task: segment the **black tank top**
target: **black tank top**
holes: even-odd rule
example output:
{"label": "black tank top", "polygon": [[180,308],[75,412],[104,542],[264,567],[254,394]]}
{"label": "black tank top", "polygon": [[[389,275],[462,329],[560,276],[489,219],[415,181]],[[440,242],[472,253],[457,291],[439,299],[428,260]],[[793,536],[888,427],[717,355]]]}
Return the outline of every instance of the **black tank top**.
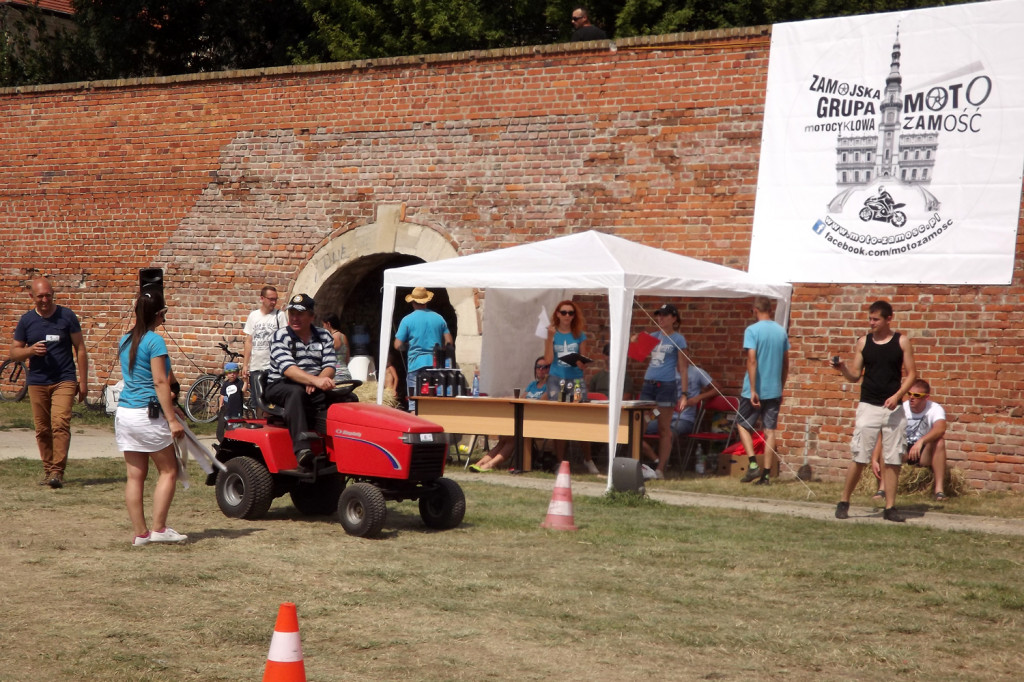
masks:
{"label": "black tank top", "polygon": [[872,405],[883,406],[886,400],[897,392],[902,382],[903,352],[900,342],[900,333],[894,333],[891,339],[884,344],[874,343],[872,334],[868,334],[862,353],[864,372],[862,382],[861,401]]}

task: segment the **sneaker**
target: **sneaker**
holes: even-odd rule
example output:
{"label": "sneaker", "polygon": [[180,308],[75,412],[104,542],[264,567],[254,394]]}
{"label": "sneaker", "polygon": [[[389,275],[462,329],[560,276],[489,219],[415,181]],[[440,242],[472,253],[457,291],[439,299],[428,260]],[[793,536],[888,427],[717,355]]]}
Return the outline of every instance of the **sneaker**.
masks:
{"label": "sneaker", "polygon": [[769,475],[766,473],[753,483],[755,485],[770,485]]}
{"label": "sneaker", "polygon": [[151,531],[149,538],[149,542],[154,542],[175,543],[187,540],[187,535],[183,535],[168,527],[161,531]]}
{"label": "sneaker", "polygon": [[63,478],[60,474],[56,474],[51,477],[47,483],[51,489],[59,489],[63,487]]}
{"label": "sneaker", "polygon": [[483,471],[479,465],[475,464],[471,464],[468,468],[469,470],[477,473],[481,473]]}
{"label": "sneaker", "polygon": [[664,479],[664,475],[663,471],[656,469],[654,471],[654,478],[658,480],[662,480]]}
{"label": "sneaker", "polygon": [[762,473],[760,467],[754,466],[756,467],[749,467],[746,472],[744,476],[740,480],[740,482],[745,483],[753,481],[760,478]]}
{"label": "sneaker", "polygon": [[947,495],[943,492],[936,492],[933,499],[937,502],[943,502],[948,499]]}
{"label": "sneaker", "polygon": [[146,534],[135,537],[132,542],[132,547],[138,547],[143,546],[151,542],[151,532],[147,532]]}
{"label": "sneaker", "polygon": [[883,513],[883,518],[888,521],[900,523],[905,522],[906,518],[901,515],[895,507],[890,508],[886,508]]}
{"label": "sneaker", "polygon": [[592,460],[585,460],[584,463],[586,469],[589,474],[595,475],[599,475],[600,472]]}
{"label": "sneaker", "polygon": [[835,512],[835,518],[840,519],[849,519],[849,502],[838,502]]}

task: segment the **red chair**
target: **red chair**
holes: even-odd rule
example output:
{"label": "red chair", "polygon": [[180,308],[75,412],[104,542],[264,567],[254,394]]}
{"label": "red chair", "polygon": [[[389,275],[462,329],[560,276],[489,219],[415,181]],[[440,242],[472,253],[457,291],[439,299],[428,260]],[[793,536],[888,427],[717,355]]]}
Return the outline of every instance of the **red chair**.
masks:
{"label": "red chair", "polygon": [[702,427],[705,420],[713,421],[718,415],[725,414],[732,416],[730,429],[726,432],[713,431],[709,430],[695,432],[685,436],[687,440],[686,461],[690,460],[696,447],[702,444],[707,451],[713,447],[719,451],[728,448],[732,443],[735,434],[738,417],[737,412],[739,404],[739,398],[718,395],[704,402],[701,406],[698,413],[697,428]]}

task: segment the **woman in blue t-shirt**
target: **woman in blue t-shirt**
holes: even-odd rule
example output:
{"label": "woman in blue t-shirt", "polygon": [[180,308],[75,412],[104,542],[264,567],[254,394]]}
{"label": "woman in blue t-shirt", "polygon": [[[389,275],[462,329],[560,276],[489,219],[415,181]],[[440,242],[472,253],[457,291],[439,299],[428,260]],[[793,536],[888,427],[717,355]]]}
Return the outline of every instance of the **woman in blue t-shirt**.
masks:
{"label": "woman in blue t-shirt", "polygon": [[658,479],[664,478],[664,471],[671,452],[672,438],[671,423],[674,409],[679,412],[685,406],[686,396],[679,397],[679,377],[687,377],[687,359],[681,351],[687,347],[685,337],[676,331],[679,321],[678,310],[672,304],[664,304],[652,314],[659,328],[652,334],[658,341],[658,345],[652,349],[639,400],[656,402],[658,409],[659,458],[655,474]]}
{"label": "woman in blue t-shirt", "polygon": [[[584,321],[579,308],[570,300],[563,300],[556,306],[552,315],[552,323],[547,329],[544,361],[550,364],[550,373],[547,384],[549,400],[559,400],[561,391],[567,387],[571,391],[574,383],[578,380],[581,390],[581,401],[587,401],[587,389],[583,376],[584,362],[578,361],[572,366],[558,358],[574,353],[586,356],[585,342],[587,338],[583,331]],[[583,443],[584,464],[588,473],[600,474],[592,460],[589,443]],[[555,441],[555,451],[559,464],[564,458],[566,441]]]}
{"label": "woman in blue t-shirt", "polygon": [[[154,542],[182,542],[188,538],[166,526],[166,519],[174,496],[178,470],[173,441],[184,436],[183,417],[174,404],[171,386],[175,382],[165,341],[154,330],[165,322],[167,311],[162,294],[151,292],[140,297],[135,307],[135,326],[119,342],[119,355],[124,387],[121,393],[115,418],[115,433],[118,446],[125,458],[127,470],[125,499],[134,534],[132,546],[141,546]],[[143,497],[150,458],[156,465],[159,475],[154,493],[153,508],[154,525],[151,531],[146,522]]]}

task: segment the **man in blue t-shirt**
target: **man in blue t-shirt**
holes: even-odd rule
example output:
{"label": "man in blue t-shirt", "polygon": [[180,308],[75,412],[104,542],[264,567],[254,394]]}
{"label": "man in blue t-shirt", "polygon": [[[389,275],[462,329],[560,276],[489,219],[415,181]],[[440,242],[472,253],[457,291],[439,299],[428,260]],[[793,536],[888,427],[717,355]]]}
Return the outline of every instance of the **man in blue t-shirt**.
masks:
{"label": "man in blue t-shirt", "polygon": [[[759,297],[754,300],[753,312],[758,321],[747,327],[744,334],[743,346],[746,356],[746,371],[740,400],[738,430],[740,438],[750,462],[749,469],[741,481],[748,482],[756,479],[758,484],[767,485],[774,461],[777,423],[783,390],[788,374],[788,358],[789,342],[785,329],[772,319],[772,308],[770,299]],[[759,417],[765,433],[765,450],[762,463],[757,463],[752,435]]]}
{"label": "man in blue t-shirt", "polygon": [[415,389],[420,370],[433,367],[433,352],[435,345],[443,347],[452,343],[452,338],[444,318],[437,313],[427,309],[427,304],[435,294],[422,287],[416,287],[404,300],[413,305],[413,312],[405,316],[401,321],[395,337],[394,348],[407,353],[407,382],[410,412],[415,412]]}
{"label": "man in blue t-shirt", "polygon": [[55,488],[62,488],[70,442],[70,421],[75,395],[83,403],[88,393],[88,356],[80,324],[75,314],[69,309],[55,304],[52,284],[46,278],[38,277],[31,282],[31,294],[36,307],[23,315],[16,326],[10,357],[15,360],[28,362],[28,391],[33,412],[37,443],[44,470],[44,476],[40,483]]}

